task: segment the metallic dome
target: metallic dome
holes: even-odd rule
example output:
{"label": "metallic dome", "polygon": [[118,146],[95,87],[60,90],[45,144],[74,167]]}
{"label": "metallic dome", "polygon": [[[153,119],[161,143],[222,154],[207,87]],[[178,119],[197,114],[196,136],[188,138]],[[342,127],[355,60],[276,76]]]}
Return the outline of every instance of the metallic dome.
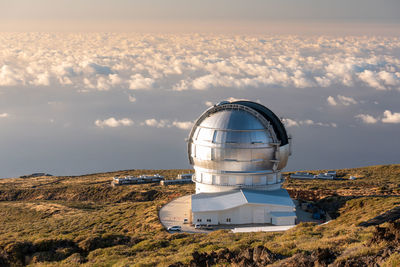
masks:
{"label": "metallic dome", "polygon": [[290,152],[290,140],[281,121],[272,111],[257,103],[249,101],[242,101],[228,102],[224,101],[206,110],[198,119],[191,130],[188,141],[188,153],[190,163],[194,166],[195,171],[196,193],[226,191],[238,188],[248,188],[267,190],[274,190],[280,187],[281,179],[280,171],[286,166]]}

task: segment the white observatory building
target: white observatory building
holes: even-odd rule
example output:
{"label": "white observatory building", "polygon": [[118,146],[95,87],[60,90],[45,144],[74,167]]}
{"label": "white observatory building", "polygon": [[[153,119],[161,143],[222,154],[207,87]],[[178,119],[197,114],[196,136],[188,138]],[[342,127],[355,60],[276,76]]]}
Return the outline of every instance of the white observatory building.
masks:
{"label": "white observatory building", "polygon": [[238,224],[271,223],[277,225],[294,225],[296,220],[295,206],[286,190],[281,188],[281,170],[286,166],[291,150],[291,141],[282,122],[271,110],[260,104],[249,101],[239,101],[229,102],[225,101],[217,104],[205,111],[196,121],[190,133],[188,140],[188,153],[190,164],[194,166],[195,174],[192,179],[196,184],[196,194],[192,195],[191,200],[192,223],[197,224]]}

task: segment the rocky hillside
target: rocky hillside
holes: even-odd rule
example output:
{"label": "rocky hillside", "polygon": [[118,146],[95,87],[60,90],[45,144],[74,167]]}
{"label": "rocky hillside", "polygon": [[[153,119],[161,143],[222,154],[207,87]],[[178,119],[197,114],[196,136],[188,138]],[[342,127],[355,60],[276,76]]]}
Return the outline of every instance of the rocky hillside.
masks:
{"label": "rocky hillside", "polygon": [[[234,234],[228,231],[217,231],[207,234],[167,233],[158,221],[158,209],[173,198],[194,193],[194,185],[175,185],[167,187],[156,185],[135,185],[110,187],[111,178],[116,175],[160,174],[170,178],[189,170],[135,170],[70,177],[47,177],[7,179],[0,180],[0,266],[112,266],[209,266],[213,265],[252,266],[372,266],[396,266],[400,264],[399,239],[400,227],[397,215],[399,205],[400,165],[385,165],[337,171],[344,181],[308,181],[287,179],[284,185],[294,198],[304,201],[313,201],[334,215],[335,219],[323,226],[305,222],[283,233],[246,233]],[[349,175],[357,176],[359,180],[348,180]]]}

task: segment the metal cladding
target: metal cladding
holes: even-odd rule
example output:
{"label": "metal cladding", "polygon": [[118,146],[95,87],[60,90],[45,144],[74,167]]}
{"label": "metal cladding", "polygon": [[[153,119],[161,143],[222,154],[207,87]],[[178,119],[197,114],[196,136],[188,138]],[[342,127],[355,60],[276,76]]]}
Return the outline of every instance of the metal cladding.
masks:
{"label": "metal cladding", "polygon": [[198,119],[191,130],[188,141],[188,152],[189,160],[195,170],[193,180],[196,184],[196,192],[217,192],[226,191],[238,188],[246,188],[268,190],[280,189],[281,177],[280,171],[286,166],[290,152],[290,139],[280,119],[271,111],[261,104],[249,101],[240,101],[230,102],[224,101],[206,110]]}

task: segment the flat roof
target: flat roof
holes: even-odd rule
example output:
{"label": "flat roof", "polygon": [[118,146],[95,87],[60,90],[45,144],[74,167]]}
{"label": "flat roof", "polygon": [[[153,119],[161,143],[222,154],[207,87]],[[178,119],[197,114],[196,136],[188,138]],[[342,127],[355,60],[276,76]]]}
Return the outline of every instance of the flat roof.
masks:
{"label": "flat roof", "polygon": [[192,204],[192,212],[201,212],[225,210],[241,206],[247,204],[276,205],[293,207],[294,209],[295,206],[288,193],[285,189],[281,189],[269,191],[260,190],[242,189],[224,192],[212,193],[203,193],[195,194],[191,196]]}

